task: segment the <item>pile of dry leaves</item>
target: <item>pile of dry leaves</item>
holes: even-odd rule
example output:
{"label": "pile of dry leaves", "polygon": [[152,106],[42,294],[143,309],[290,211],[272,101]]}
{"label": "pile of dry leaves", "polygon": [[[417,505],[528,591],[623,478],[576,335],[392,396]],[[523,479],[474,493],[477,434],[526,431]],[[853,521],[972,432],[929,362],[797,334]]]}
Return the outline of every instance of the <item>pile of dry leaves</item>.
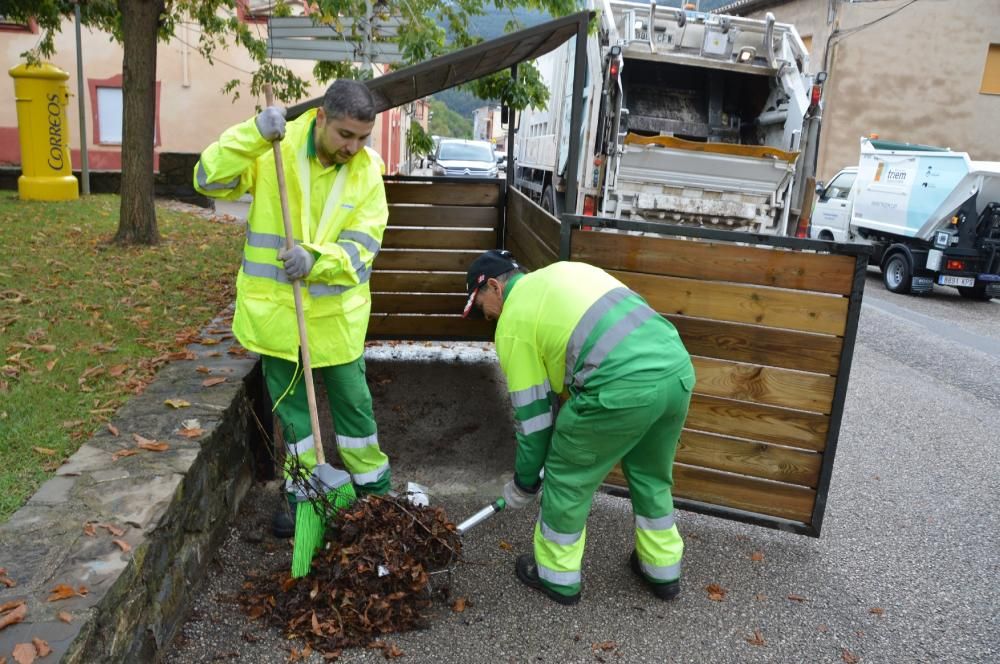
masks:
{"label": "pile of dry leaves", "polygon": [[384,647],[378,640],[388,633],[408,631],[422,626],[422,612],[432,604],[431,573],[447,569],[460,558],[461,541],[442,509],[414,506],[402,499],[369,496],[359,500],[336,517],[326,547],[315,555],[310,575],[293,580],[288,569],[265,575],[250,575],[240,596],[241,603],[252,619],[264,618],[282,627],[289,638],[301,638],[313,649],[330,658],[338,657],[342,648],[363,646]]}

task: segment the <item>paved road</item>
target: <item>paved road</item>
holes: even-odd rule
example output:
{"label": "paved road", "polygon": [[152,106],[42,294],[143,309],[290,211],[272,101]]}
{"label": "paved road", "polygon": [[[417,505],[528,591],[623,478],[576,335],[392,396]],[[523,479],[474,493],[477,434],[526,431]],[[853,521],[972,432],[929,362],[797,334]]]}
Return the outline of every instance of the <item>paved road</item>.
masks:
{"label": "paved road", "polygon": [[[814,539],[683,512],[679,523],[687,542],[681,598],[667,605],[654,600],[627,571],[624,561],[632,545],[629,503],[619,498],[598,496],[589,522],[583,601],[575,608],[560,607],[518,585],[512,572],[516,552],[529,550],[533,512],[503,513],[466,536],[467,563],[453,573],[452,592],[471,601],[463,614],[442,609],[426,631],[388,637],[406,653],[406,662],[847,662],[1000,662],[1000,529],[998,451],[1000,444],[1000,301],[968,303],[947,287],[921,298],[891,295],[872,271],[867,285],[849,391],[822,537]],[[501,380],[490,348],[402,345],[371,349],[368,360],[384,445],[393,457],[396,481],[415,480],[431,486],[432,499],[459,520],[493,496],[512,469],[511,435]],[[277,631],[248,622],[227,598],[237,591],[247,570],[286,564],[288,549],[268,536],[254,543],[275,501],[272,488],[255,488],[212,570],[209,582],[168,661],[205,662],[231,657],[248,662],[284,662],[291,645]],[[342,662],[383,662],[379,651],[347,651]],[[710,601],[704,587],[713,582],[728,590],[723,602]],[[765,644],[748,643],[756,629]]]}

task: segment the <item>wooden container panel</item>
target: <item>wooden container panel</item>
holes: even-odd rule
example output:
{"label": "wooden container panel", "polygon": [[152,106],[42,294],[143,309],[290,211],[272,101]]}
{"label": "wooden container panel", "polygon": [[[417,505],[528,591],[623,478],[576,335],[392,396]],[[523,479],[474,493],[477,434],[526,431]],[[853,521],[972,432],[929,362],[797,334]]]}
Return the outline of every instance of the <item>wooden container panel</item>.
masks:
{"label": "wooden container panel", "polygon": [[504,245],[522,265],[531,270],[536,270],[557,261],[559,256],[549,249],[546,245],[530,232],[525,231],[524,227],[515,228],[509,223]]}
{"label": "wooden container panel", "polygon": [[661,312],[825,334],[843,335],[846,327],[848,301],[845,297],[753,286],[748,286],[627,272],[613,271],[613,275],[644,297],[653,308]]}
{"label": "wooden container panel", "polygon": [[827,375],[807,373],[695,356],[692,360],[696,371],[697,379],[695,391],[702,394],[763,404],[829,414],[832,406],[835,378]]}
{"label": "wooden container panel", "polygon": [[422,338],[486,340],[492,341],[495,330],[495,323],[481,319],[476,320],[464,319],[459,315],[414,315],[372,314],[368,328],[368,337],[373,338],[411,339]]}
{"label": "wooden container panel", "polygon": [[474,206],[499,207],[501,199],[501,183],[498,179],[497,184],[489,183],[462,183],[424,182],[411,183],[395,182],[385,182],[387,200],[390,205],[411,204],[435,204],[444,202],[452,206]]}
{"label": "wooden container panel", "polygon": [[699,319],[667,314],[668,319],[675,325],[688,351],[694,355],[831,375],[837,375],[843,342],[839,337],[773,329],[743,324]]}
{"label": "wooden container panel", "polygon": [[825,449],[829,418],[824,415],[789,410],[745,402],[727,400],[695,393],[692,397],[685,428],[820,452]]}
{"label": "wooden container panel", "polygon": [[552,253],[558,254],[560,243],[560,221],[555,218],[516,189],[512,189],[508,193],[507,203],[508,207],[508,223],[515,222],[523,225],[531,230],[535,236],[541,240]]}
{"label": "wooden container panel", "polygon": [[815,488],[817,484],[822,460],[821,454],[699,432],[683,430],[675,459],[679,463]]}
{"label": "wooden container panel", "polygon": [[472,261],[482,252],[478,250],[466,251],[438,251],[426,250],[422,251],[412,250],[387,249],[380,252],[376,258],[373,266],[376,271],[383,270],[409,270],[439,272],[461,272],[463,276],[461,290],[464,291],[464,275]]}
{"label": "wooden container panel", "polygon": [[[674,484],[673,495],[675,497],[777,517],[807,524],[811,522],[815,491],[809,488],[783,484],[711,470],[675,464],[673,471]],[[618,466],[608,475],[607,482],[620,486],[628,486]]]}
{"label": "wooden container panel", "polygon": [[423,205],[419,206],[389,205],[388,227],[453,227],[480,228],[496,230],[499,226],[499,209],[494,207],[469,207],[446,205]]}
{"label": "wooden container panel", "polygon": [[618,270],[717,281],[725,281],[846,295],[850,295],[854,274],[855,258],[851,256],[810,253],[774,248],[743,246],[730,243],[630,235],[619,233],[582,231],[574,228],[571,243],[573,259],[597,265],[608,270]]}
{"label": "wooden container panel", "polygon": [[496,248],[497,240],[497,234],[493,229],[480,230],[448,228],[444,229],[430,228],[419,229],[399,228],[388,228],[385,232],[382,245],[384,249],[470,250],[483,251]]}
{"label": "wooden container panel", "polygon": [[465,273],[406,272],[384,271],[375,270],[372,274],[370,285],[373,292],[392,293],[466,293]]}
{"label": "wooden container panel", "polygon": [[408,293],[372,293],[372,314],[383,313],[453,314],[460,314],[464,308],[467,298],[464,294]]}

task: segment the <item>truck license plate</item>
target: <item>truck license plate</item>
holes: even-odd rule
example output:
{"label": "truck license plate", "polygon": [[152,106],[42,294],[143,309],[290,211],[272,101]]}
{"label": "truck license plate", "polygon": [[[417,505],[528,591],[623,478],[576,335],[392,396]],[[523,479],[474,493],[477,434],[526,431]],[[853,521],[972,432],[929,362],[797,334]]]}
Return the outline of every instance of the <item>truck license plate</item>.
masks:
{"label": "truck license plate", "polygon": [[940,285],[964,287],[971,287],[975,286],[975,278],[971,277],[960,277],[945,275],[941,275],[938,282]]}

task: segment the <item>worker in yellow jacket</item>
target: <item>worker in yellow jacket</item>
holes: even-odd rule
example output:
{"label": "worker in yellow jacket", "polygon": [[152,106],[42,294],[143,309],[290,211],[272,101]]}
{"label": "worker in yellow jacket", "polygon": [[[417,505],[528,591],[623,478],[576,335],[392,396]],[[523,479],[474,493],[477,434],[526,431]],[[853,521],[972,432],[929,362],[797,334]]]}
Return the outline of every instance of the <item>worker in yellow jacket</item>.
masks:
{"label": "worker in yellow jacket", "polygon": [[683,543],[674,520],[672,467],[681,429],[686,418],[695,378],[691,360],[673,325],[649,307],[643,298],[601,269],[583,263],[558,262],[527,274],[507,251],[490,250],[476,259],[467,272],[468,299],[463,315],[475,313],[497,321],[495,345],[514,408],[517,447],[514,477],[502,490],[508,507],[520,508],[534,501],[544,482],[539,516],[534,529],[534,553],[519,556],[515,569],[519,581],[566,606],[579,602],[587,519],[593,494],[619,461],[629,487],[635,520],[635,545],[628,563],[659,599],[668,600],[678,595]]}
{"label": "worker in yellow jacket", "polygon": [[[286,124],[284,109],[272,105],[250,120],[229,128],[203,152],[194,170],[195,189],[208,196],[235,201],[248,191],[253,196],[238,283],[233,333],[244,347],[261,355],[264,377],[286,440],[286,484],[291,505],[308,499],[303,479],[290,476],[295,462],[309,473],[317,464],[302,373],[292,281],[303,279],[303,303],[312,366],[327,388],[339,455],[358,491],[384,495],[390,488],[390,462],[379,446],[370,392],[366,382],[363,352],[371,304],[369,281],[373,261],[380,248],[389,213],[382,178],[385,166],[376,152],[364,146],[376,120],[375,101],[364,83],[339,79],[327,89],[321,106]],[[272,143],[279,138],[288,190],[288,203],[295,236],[293,248],[287,252]],[[272,525],[276,536],[291,537],[295,520],[286,508],[277,512]]]}

